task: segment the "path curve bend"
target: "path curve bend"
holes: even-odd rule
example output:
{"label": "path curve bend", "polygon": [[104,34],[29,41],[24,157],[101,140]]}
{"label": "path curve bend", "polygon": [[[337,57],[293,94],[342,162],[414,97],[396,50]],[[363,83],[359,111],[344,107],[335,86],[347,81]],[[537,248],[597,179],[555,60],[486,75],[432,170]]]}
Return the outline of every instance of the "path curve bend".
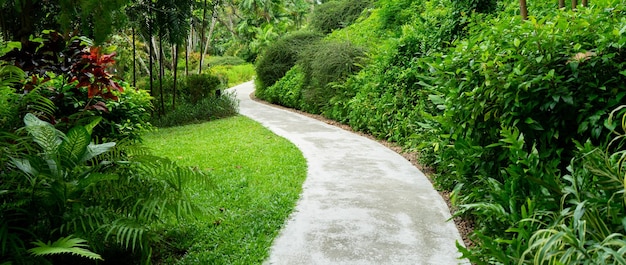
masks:
{"label": "path curve bend", "polygon": [[424,174],[401,156],[377,142],[308,117],[253,101],[249,96],[254,90],[253,82],[249,82],[232,88],[240,102],[240,113],[259,122],[270,130],[294,143],[302,152],[307,161],[308,173],[303,186],[303,191],[294,211],[273,243],[269,258],[264,264],[287,265],[339,264],[354,265],[381,264],[430,264],[437,265],[467,263],[458,259],[460,255],[455,245],[457,241],[463,244],[458,230],[452,221],[447,221],[451,215],[446,204]]}

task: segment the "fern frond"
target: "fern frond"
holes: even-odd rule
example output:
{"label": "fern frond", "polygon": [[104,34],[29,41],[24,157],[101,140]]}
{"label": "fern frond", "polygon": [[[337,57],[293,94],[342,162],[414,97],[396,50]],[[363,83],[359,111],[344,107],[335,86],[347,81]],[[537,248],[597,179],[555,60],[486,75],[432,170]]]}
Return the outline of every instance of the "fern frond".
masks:
{"label": "fern frond", "polygon": [[69,254],[91,259],[96,260],[103,260],[101,256],[85,248],[88,247],[86,240],[79,238],[74,238],[72,235],[67,237],[62,237],[57,240],[58,241],[45,243],[41,241],[33,242],[33,244],[37,246],[28,250],[29,253],[35,256],[41,256],[61,254]]}
{"label": "fern frond", "polygon": [[132,219],[126,218],[122,218],[114,221],[108,226],[108,231],[105,237],[108,239],[111,235],[118,244],[128,249],[129,248],[134,251],[136,248],[141,249],[148,247],[144,242],[148,241],[147,235],[150,229],[138,221]]}
{"label": "fern frond", "polygon": [[50,99],[43,95],[40,91],[44,89],[45,83],[41,83],[28,93],[24,95],[20,101],[21,109],[30,113],[36,113],[45,116],[52,116],[55,112],[57,107]]}
{"label": "fern frond", "polygon": [[74,210],[66,214],[68,216],[66,223],[62,225],[60,231],[63,233],[74,233],[78,232],[78,234],[87,233],[92,233],[92,231],[95,231],[110,221],[112,219],[107,215],[108,211],[101,206],[92,206],[90,207],[78,207]]}

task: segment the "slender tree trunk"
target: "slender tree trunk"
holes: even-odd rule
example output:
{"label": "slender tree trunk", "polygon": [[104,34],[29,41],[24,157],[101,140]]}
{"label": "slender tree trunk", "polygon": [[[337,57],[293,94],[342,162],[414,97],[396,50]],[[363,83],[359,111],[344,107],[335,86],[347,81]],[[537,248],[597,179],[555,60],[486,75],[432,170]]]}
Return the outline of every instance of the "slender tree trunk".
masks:
{"label": "slender tree trunk", "polygon": [[176,109],[176,105],[177,85],[177,76],[178,68],[177,70],[178,64],[178,44],[175,44],[173,48],[173,75],[173,83],[172,96],[173,94],[172,103],[172,109]]}
{"label": "slender tree trunk", "polygon": [[201,57],[201,62],[203,61],[212,40],[212,36],[214,32],[215,27],[217,23],[217,6],[219,3],[219,2],[214,6],[212,19],[211,24],[209,30],[208,36],[205,42],[204,52],[202,53]]}
{"label": "slender tree trunk", "polygon": [[148,73],[149,71],[148,67],[145,63],[143,59],[141,57],[137,57],[138,61],[141,66],[141,67],[145,73]]}
{"label": "slender tree trunk", "polygon": [[588,5],[588,0],[582,0],[582,2],[581,2],[583,7],[587,7]]}
{"label": "slender tree trunk", "polygon": [[565,7],[565,0],[559,0],[559,7],[560,9]]}
{"label": "slender tree trunk", "polygon": [[135,39],[136,35],[135,34],[135,30],[134,26],[130,29],[132,29],[132,41],[133,59],[133,88],[134,86],[136,90],[137,89],[136,84],[136,44]]}
{"label": "slender tree trunk", "polygon": [[[154,96],[153,89],[153,58],[154,50],[153,45],[149,42],[149,84],[150,94]],[[150,9],[150,13],[149,26],[148,24],[149,30],[149,40],[152,40],[152,33],[153,27],[152,22],[153,24],[152,17],[152,9]]]}
{"label": "slender tree trunk", "polygon": [[187,42],[185,48],[185,75],[188,76],[189,76],[189,42]]}
{"label": "slender tree trunk", "polygon": [[526,0],[520,0],[520,12],[523,20],[527,20],[528,16],[527,6],[526,4]]}
{"label": "slender tree trunk", "polygon": [[160,52],[158,47],[157,40],[155,36],[152,36],[150,40],[150,45],[154,46],[153,47],[154,52],[153,54],[154,58],[153,58],[156,62],[156,64],[160,65]]}
{"label": "slender tree trunk", "polygon": [[577,6],[577,0],[572,0],[571,2],[571,6],[573,10],[575,10]]}
{"label": "slender tree trunk", "polygon": [[203,57],[202,55],[204,51],[203,50],[203,44],[205,43],[201,43],[207,40],[205,40],[206,22],[206,14],[207,4],[207,0],[204,0],[204,6],[203,13],[201,38],[200,49],[201,49],[200,52],[201,56],[200,57],[198,69],[198,74],[201,74],[202,71]]}
{"label": "slender tree trunk", "polygon": [[161,109],[160,113],[164,115],[165,113],[163,86],[164,65],[163,54],[163,41],[162,43],[163,36],[159,36],[159,71],[160,69],[159,76],[159,87],[160,99]]}

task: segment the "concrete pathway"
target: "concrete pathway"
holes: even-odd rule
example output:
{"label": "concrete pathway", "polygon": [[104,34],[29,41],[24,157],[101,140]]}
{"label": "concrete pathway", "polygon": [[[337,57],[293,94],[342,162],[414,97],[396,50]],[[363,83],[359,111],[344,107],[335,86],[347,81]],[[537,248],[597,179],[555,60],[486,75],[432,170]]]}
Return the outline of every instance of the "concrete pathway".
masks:
{"label": "concrete pathway", "polygon": [[303,186],[303,192],[294,212],[273,244],[269,259],[264,264],[296,265],[301,264],[352,264],[356,265],[379,264],[431,264],[435,265],[466,263],[457,259],[460,255],[455,246],[455,241],[462,242],[454,223],[445,221],[451,217],[447,205],[424,175],[400,155],[374,141],[302,115],[261,104],[250,99],[249,95],[254,89],[252,81],[233,88],[240,100],[240,113],[259,122],[277,134],[289,140],[299,147],[308,162],[308,175]]}

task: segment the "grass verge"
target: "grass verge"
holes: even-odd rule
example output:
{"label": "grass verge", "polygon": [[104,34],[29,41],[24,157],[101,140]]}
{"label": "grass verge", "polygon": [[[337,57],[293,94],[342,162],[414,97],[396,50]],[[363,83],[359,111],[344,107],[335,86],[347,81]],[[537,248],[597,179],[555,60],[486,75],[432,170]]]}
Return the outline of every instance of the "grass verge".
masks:
{"label": "grass verge", "polygon": [[172,223],[162,246],[155,250],[158,264],[261,264],[267,257],[271,243],[294,206],[300,194],[302,184],[306,176],[306,162],[301,153],[294,145],[285,139],[275,135],[254,121],[241,116],[227,118],[206,123],[163,129],[144,135],[144,145],[149,148],[156,154],[175,160],[181,165],[197,167],[205,172],[211,179],[213,188],[209,190],[198,189],[193,191],[193,200],[207,209],[209,213],[182,224]]}

